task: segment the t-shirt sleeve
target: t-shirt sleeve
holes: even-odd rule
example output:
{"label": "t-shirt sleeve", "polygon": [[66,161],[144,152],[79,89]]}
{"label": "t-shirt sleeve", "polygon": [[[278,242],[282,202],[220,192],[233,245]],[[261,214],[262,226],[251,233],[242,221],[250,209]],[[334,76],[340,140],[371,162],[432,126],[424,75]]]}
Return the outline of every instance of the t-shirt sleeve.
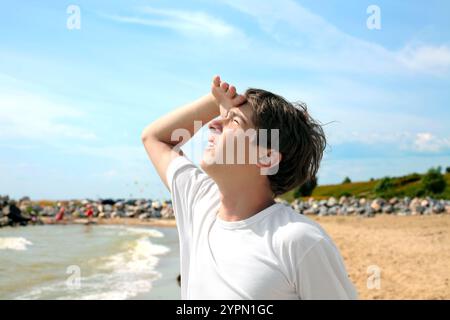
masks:
{"label": "t-shirt sleeve", "polygon": [[192,230],[193,209],[200,195],[200,191],[206,182],[211,179],[211,178],[185,156],[176,156],[169,164],[166,173],[167,182],[172,198],[172,203],[176,220],[177,220],[177,226],[182,234],[189,236]]}
{"label": "t-shirt sleeve", "polygon": [[298,289],[299,298],[313,300],[334,300],[357,299],[357,291],[350,280],[346,271],[342,257],[336,247],[326,239],[320,239],[305,253],[299,264],[297,269]]}

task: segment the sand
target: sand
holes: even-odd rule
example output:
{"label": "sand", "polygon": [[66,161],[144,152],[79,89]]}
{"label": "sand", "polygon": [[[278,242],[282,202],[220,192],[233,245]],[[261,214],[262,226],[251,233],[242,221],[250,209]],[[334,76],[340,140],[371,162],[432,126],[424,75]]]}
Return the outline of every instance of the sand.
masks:
{"label": "sand", "polygon": [[[378,215],[372,218],[353,216],[330,216],[326,217],[308,216],[321,224],[334,240],[343,257],[350,277],[357,288],[360,299],[450,299],[450,215],[416,216]],[[100,224],[141,225],[163,227],[176,227],[175,219],[159,219],[141,220],[134,218],[111,219],[95,220]],[[379,290],[377,284],[373,267],[380,271]],[[83,223],[87,219],[77,219],[76,223]],[[372,284],[373,288],[368,288],[368,281]]]}
{"label": "sand", "polygon": [[[333,239],[343,255],[349,275],[357,288],[360,299],[450,299],[450,215],[414,216],[401,216],[379,215],[373,218],[367,218],[350,216],[344,217],[312,217],[320,223]],[[376,288],[374,269],[368,271],[369,266],[378,266],[380,273],[380,289]],[[373,288],[369,289],[367,285],[368,279]]]}

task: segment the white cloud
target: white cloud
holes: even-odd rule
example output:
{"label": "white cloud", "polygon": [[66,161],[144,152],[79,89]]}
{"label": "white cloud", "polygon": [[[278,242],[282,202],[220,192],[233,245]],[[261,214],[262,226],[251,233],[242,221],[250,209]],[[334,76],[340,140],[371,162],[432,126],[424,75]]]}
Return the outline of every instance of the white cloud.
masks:
{"label": "white cloud", "polygon": [[65,152],[76,155],[81,155],[92,156],[92,157],[109,159],[127,166],[136,165],[136,164],[141,165],[146,159],[146,155],[144,147],[140,145],[139,146],[127,145],[116,145],[106,146],[102,145],[94,146],[82,145],[76,144],[68,147],[64,145],[60,145],[57,147]]}
{"label": "white cloud", "polygon": [[60,138],[64,138],[88,140],[94,140],[97,138],[94,132],[79,125],[67,124],[67,120],[75,120],[82,122],[85,116],[83,113],[76,109],[41,96],[25,92],[17,91],[15,92],[0,92],[0,138],[23,138],[31,140],[55,140]]}
{"label": "white cloud", "polygon": [[219,18],[200,11],[188,11],[168,9],[158,9],[147,6],[138,10],[146,16],[142,17],[136,17],[116,15],[103,15],[106,17],[118,22],[136,24],[147,26],[166,28],[171,29],[189,36],[206,35],[220,38],[239,35],[240,33],[238,29],[226,23]]}
{"label": "white cloud", "polygon": [[443,46],[435,47],[424,45],[422,46],[407,46],[398,52],[398,57],[401,62],[405,65],[412,70],[438,74],[450,70],[450,48]]}
{"label": "white cloud", "polygon": [[227,4],[236,9],[251,16],[257,20],[262,30],[274,39],[284,45],[283,49],[265,48],[266,53],[262,55],[262,50],[258,50],[263,57],[273,56],[272,61],[280,61],[305,68],[317,70],[353,72],[392,73],[407,72],[420,72],[434,74],[441,74],[450,72],[450,50],[447,46],[415,45],[408,45],[398,50],[389,50],[378,44],[366,41],[352,36],[340,30],[335,26],[292,0],[280,0],[264,3],[254,0],[245,1],[231,0],[222,0]]}
{"label": "white cloud", "polygon": [[354,131],[347,133],[339,132],[331,137],[332,145],[337,146],[341,144],[351,143],[353,142],[371,146],[383,145],[385,147],[394,148],[400,151],[412,151],[415,153],[433,153],[437,154],[443,151],[450,150],[450,138],[443,137],[439,137],[429,132],[396,131],[396,132],[381,131],[377,132],[369,132]]}
{"label": "white cloud", "polygon": [[85,114],[76,109],[41,96],[26,92],[16,91],[0,92],[0,139],[23,138],[35,141],[36,140],[48,142],[67,138],[71,139],[94,140],[97,138],[93,131],[77,125],[69,124],[66,120],[83,119]]}
{"label": "white cloud", "polygon": [[437,137],[431,133],[427,132],[416,133],[415,139],[413,143],[413,149],[419,152],[438,152],[450,148],[450,138],[441,138]]}

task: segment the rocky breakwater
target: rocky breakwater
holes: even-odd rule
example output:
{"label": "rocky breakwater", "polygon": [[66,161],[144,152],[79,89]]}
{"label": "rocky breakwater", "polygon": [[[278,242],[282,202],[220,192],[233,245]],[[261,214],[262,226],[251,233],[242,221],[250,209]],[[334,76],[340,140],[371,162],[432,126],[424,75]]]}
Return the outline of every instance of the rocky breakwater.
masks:
{"label": "rocky breakwater", "polygon": [[450,213],[450,200],[434,199],[429,197],[423,198],[408,198],[410,197],[385,199],[381,198],[372,199],[349,197],[344,196],[338,199],[331,197],[327,199],[318,200],[311,198],[306,201],[296,199],[290,204],[282,200],[277,200],[288,204],[298,212],[302,214],[309,215],[327,216],[340,215],[344,216],[349,215],[358,215],[371,217],[377,214],[408,215],[425,215]]}
{"label": "rocky breakwater", "polygon": [[174,215],[171,201],[163,201],[147,199],[120,199],[116,200],[112,199],[106,199],[92,200],[88,199],[53,202],[51,201],[31,201],[27,196],[17,201],[9,198],[8,196],[0,196],[0,226],[15,225],[22,225],[42,223],[42,221],[63,222],[69,222],[79,218],[89,217],[89,210],[93,217],[100,219],[129,218],[136,218],[140,220],[161,219],[173,219]]}

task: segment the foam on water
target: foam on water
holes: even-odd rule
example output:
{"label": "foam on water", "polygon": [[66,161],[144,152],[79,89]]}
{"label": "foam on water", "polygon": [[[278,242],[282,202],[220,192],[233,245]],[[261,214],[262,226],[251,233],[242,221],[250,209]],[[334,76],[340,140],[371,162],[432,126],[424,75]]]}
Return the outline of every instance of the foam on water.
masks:
{"label": "foam on water", "polygon": [[95,269],[90,275],[84,276],[81,268],[81,274],[80,289],[72,288],[64,281],[60,281],[52,283],[47,283],[33,288],[25,294],[15,297],[18,299],[40,299],[49,297],[53,297],[59,299],[128,299],[137,296],[138,294],[150,291],[152,287],[152,281],[159,279],[162,275],[155,269],[159,260],[159,256],[167,254],[171,249],[162,245],[151,243],[150,237],[164,237],[162,233],[156,230],[124,227],[118,226],[107,226],[104,228],[113,229],[118,229],[122,232],[126,232],[132,237],[124,243],[119,252],[108,256],[100,256],[92,259],[89,263]]}
{"label": "foam on water", "polygon": [[13,250],[22,251],[27,250],[27,246],[29,246],[33,244],[32,242],[22,237],[0,237],[0,250]]}
{"label": "foam on water", "polygon": [[160,238],[164,236],[160,231],[154,229],[150,229],[134,227],[120,226],[111,225],[109,226],[100,226],[103,228],[108,229],[119,230],[123,231],[119,234],[122,235],[133,234],[140,235],[144,235],[149,237]]}

